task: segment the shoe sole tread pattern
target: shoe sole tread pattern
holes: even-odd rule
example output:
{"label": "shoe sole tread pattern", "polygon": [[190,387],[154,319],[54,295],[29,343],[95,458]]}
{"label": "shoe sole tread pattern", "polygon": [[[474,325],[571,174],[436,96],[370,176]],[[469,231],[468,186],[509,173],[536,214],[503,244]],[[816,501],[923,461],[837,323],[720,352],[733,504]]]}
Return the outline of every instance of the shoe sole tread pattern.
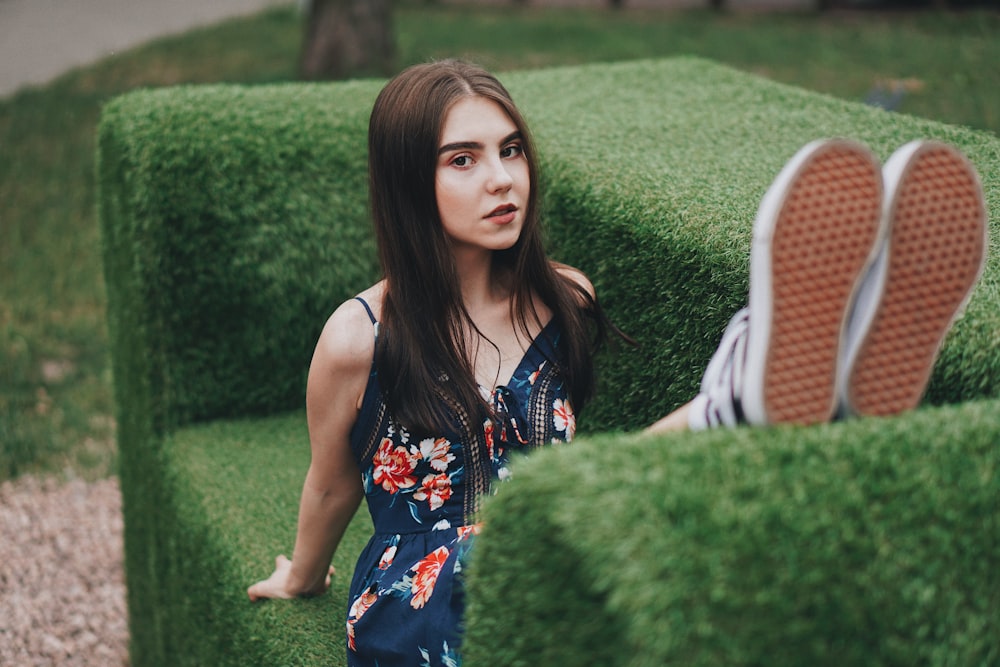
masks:
{"label": "shoe sole tread pattern", "polygon": [[806,424],[830,421],[837,408],[837,362],[850,301],[865,265],[870,261],[880,228],[882,184],[878,163],[866,149],[848,142],[833,141],[823,145],[803,164],[788,187],[774,223],[771,245],[771,327],[763,373],[763,402],[766,423]]}
{"label": "shoe sole tread pattern", "polygon": [[920,403],[938,353],[950,327],[966,301],[981,272],[986,250],[986,215],[977,175],[958,151],[944,144],[927,143],[917,148],[905,164],[888,203],[890,221],[888,263],[882,299],[853,366],[848,383],[848,394],[852,410],[858,415],[888,415],[915,408]]}

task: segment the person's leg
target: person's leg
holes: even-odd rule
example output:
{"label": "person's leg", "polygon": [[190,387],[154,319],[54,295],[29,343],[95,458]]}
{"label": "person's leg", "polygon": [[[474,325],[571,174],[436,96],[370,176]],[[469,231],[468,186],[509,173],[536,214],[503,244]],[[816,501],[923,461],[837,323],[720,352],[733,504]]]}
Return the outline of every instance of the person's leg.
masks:
{"label": "person's leg", "polygon": [[748,313],[746,307],[737,312],[727,326],[721,341],[703,376],[699,392],[695,398],[648,427],[646,432],[657,433],[689,429],[698,430],[721,426],[734,426],[743,421],[738,393],[740,385],[745,356]]}
{"label": "person's leg", "polygon": [[658,431],[677,426],[685,419],[687,428],[698,429],[739,424],[812,423],[832,420],[837,408],[837,363],[851,299],[868,263],[873,260],[881,224],[881,172],[877,160],[864,146],[847,140],[821,140],[805,145],[784,167],[764,197],[754,223],[751,252],[749,306],[731,319],[718,349],[707,367],[697,398],[649,429]]}
{"label": "person's leg", "polygon": [[955,148],[937,142],[913,141],[895,152],[883,170],[886,191],[882,211],[873,227],[870,215],[872,203],[880,200],[881,180],[871,178],[865,149],[849,142],[816,142],[803,148],[782,172],[765,197],[755,223],[751,262],[750,307],[739,312],[731,321],[706,371],[697,397],[649,428],[650,432],[743,424],[812,423],[840,416],[894,414],[919,405],[942,342],[969,297],[985,266],[988,226],[982,188],[973,165]]}
{"label": "person's leg", "polygon": [[690,401],[676,409],[667,415],[646,428],[644,432],[653,434],[688,430],[691,428],[689,422],[689,414],[694,401]]}
{"label": "person's leg", "polygon": [[987,216],[980,181],[972,164],[954,147],[934,141],[914,141],[898,149],[884,166],[885,197],[884,212],[888,233],[875,264],[863,284],[848,334],[848,345],[841,371],[846,377],[841,389],[842,415],[888,415],[915,408],[923,396],[941,346],[950,327],[968,299],[984,267],[987,243]]}

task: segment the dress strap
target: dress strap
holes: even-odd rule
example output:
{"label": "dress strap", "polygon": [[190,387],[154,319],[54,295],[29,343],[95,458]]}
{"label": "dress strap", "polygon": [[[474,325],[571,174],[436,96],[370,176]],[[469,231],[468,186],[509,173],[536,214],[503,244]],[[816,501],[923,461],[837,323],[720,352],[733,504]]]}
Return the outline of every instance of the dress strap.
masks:
{"label": "dress strap", "polygon": [[377,321],[368,303],[362,298],[362,297],[358,296],[354,298],[361,303],[365,309],[373,325],[377,325]]}

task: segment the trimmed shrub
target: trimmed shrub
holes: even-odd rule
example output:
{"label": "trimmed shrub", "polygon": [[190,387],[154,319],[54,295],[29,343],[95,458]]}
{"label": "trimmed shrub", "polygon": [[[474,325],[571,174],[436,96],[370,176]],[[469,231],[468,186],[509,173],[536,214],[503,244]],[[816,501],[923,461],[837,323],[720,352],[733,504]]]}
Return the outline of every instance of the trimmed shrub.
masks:
{"label": "trimmed shrub", "polygon": [[1000,656],[1000,401],[990,400],[921,410],[893,419],[870,419],[806,428],[747,428],[655,438],[606,435],[539,453],[513,467],[514,480],[487,503],[470,574],[466,662],[470,667],[547,665],[658,666],[813,666],[994,665]]}
{"label": "trimmed shrub", "polygon": [[[164,437],[189,423],[239,416],[274,414],[301,407],[311,350],[327,316],[337,304],[375,280],[378,272],[366,203],[366,119],[380,83],[370,82],[334,86],[192,87],[132,93],[112,101],[101,116],[98,159],[99,197],[117,409],[124,512],[132,661],[137,665],[264,664],[252,656],[273,654],[269,636],[290,631],[271,626],[269,616],[295,612],[250,608],[241,591],[266,572],[270,558],[257,559],[257,572],[237,583],[217,547],[231,539],[227,524],[213,521],[207,498],[215,486],[241,492],[219,480],[193,488],[179,471],[187,469]],[[274,463],[255,455],[252,439],[233,455],[266,477],[250,488],[256,494],[280,493],[280,481],[268,481]],[[304,435],[284,455],[308,455],[308,441]],[[307,464],[301,464],[290,493],[297,495]],[[295,506],[291,505],[280,523],[294,528]],[[242,622],[248,612],[257,614],[258,626]],[[246,529],[265,539],[266,525]],[[263,550],[273,553],[281,542],[271,540]],[[213,453],[223,439],[202,445]]]}
{"label": "trimmed shrub", "polygon": [[[913,137],[932,137],[958,144],[984,173],[989,210],[1000,212],[1000,146],[995,136],[880,111],[759,79],[695,58],[512,73],[501,77],[523,108],[540,146],[544,210],[553,256],[584,269],[616,322],[642,343],[638,350],[616,345],[601,355],[599,397],[580,422],[587,441],[538,458],[538,467],[566,466],[567,476],[534,472],[534,458],[519,466],[521,478],[504,487],[490,510],[471,585],[470,656],[505,655],[505,664],[615,664],[614,659],[675,655],[697,660],[752,660],[774,645],[750,639],[730,626],[755,595],[762,606],[745,622],[772,629],[798,611],[809,618],[769,635],[795,637],[785,648],[789,661],[817,649],[804,639],[816,619],[852,614],[858,580],[824,570],[838,554],[835,538],[825,541],[813,564],[787,572],[821,572],[844,584],[825,598],[812,596],[828,578],[800,584],[786,580],[774,587],[788,595],[811,595],[802,602],[771,600],[768,560],[750,563],[764,551],[742,539],[789,530],[788,545],[833,525],[782,520],[788,488],[767,483],[779,474],[789,484],[801,474],[826,490],[816,512],[838,513],[838,470],[882,475],[899,468],[900,488],[920,487],[921,475],[947,472],[899,465],[894,450],[934,462],[941,446],[983,468],[967,500],[995,501],[995,460],[986,458],[981,438],[996,434],[989,399],[943,409],[927,409],[896,419],[786,431],[743,429],[644,442],[630,435],[593,435],[641,427],[689,399],[729,315],[746,300],[749,236],[757,202],[782,165],[801,145],[820,136],[849,136],[868,143],[882,158]],[[337,554],[333,595],[286,604],[253,604],[245,601],[244,587],[268,572],[273,555],[292,546],[297,498],[309,456],[302,412],[304,381],[313,345],[326,317],[341,302],[378,278],[366,204],[366,126],[381,81],[251,87],[210,85],[131,93],[109,103],[101,117],[97,173],[118,413],[134,665],[343,664],[345,593],[356,554],[367,537],[367,519],[362,515]],[[1000,328],[995,261],[990,266],[934,371],[928,403],[953,403],[1000,397]],[[629,471],[673,483],[684,466],[704,467],[685,487],[685,509],[744,491],[771,520],[727,532],[707,524],[688,533],[652,524],[636,534],[635,517],[671,501],[658,485],[624,483]],[[948,623],[934,624],[920,608],[878,627],[909,638],[911,631],[972,636],[983,616],[959,603],[990,604],[965,592],[996,580],[974,578],[988,572],[956,562],[955,596],[916,588],[951,610]],[[734,615],[720,617],[697,590],[681,590],[665,574],[677,565],[676,557],[647,551],[634,540],[676,532],[676,541],[705,539],[705,555],[731,553],[735,559],[691,562],[691,568],[710,567],[724,587],[712,590]],[[909,530],[900,543],[917,545],[924,538],[916,515],[880,516],[865,524],[865,499],[883,498],[862,483],[844,530]],[[553,506],[524,508],[515,539],[503,539],[531,556],[502,561],[498,517],[519,502]],[[873,596],[900,610],[896,587],[905,575],[880,564],[864,580]],[[968,526],[970,506],[955,502],[974,475],[963,473],[940,499],[949,526]],[[969,558],[997,567],[994,518],[983,519],[983,543],[962,537]],[[954,551],[914,548],[910,572],[919,573]],[[511,592],[513,607],[488,620],[489,590]],[[504,622],[536,643],[536,659],[519,652],[528,640],[514,642],[496,627]],[[575,465],[606,464],[617,486],[603,486],[600,473],[572,472]],[[890,642],[874,646],[875,663],[884,655],[909,655]],[[995,656],[970,639],[963,652],[940,656]],[[609,552],[627,544],[613,568],[600,569]],[[734,474],[731,488],[711,477],[721,468]],[[663,596],[669,607],[623,603]],[[607,512],[600,521],[584,513],[590,502]],[[815,556],[789,547],[783,558]],[[860,650],[847,636],[843,656]],[[677,554],[702,550],[697,540]]]}

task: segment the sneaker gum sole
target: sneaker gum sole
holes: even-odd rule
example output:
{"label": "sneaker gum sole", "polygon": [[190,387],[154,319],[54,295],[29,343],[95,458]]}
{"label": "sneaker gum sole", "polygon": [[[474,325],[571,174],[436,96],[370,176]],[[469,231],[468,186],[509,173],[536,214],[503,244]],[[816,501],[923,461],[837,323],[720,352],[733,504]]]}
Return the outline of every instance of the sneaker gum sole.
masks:
{"label": "sneaker gum sole", "polygon": [[805,424],[830,421],[837,407],[836,370],[842,335],[851,298],[863,270],[872,256],[881,221],[882,189],[880,168],[873,155],[850,143],[833,142],[821,148],[801,170],[788,191],[776,219],[771,245],[772,307],[770,339],[763,380],[763,396],[767,423],[792,423]]}
{"label": "sneaker gum sole", "polygon": [[855,413],[863,415],[888,415],[915,408],[922,398],[941,344],[981,273],[986,251],[986,214],[977,175],[957,150],[942,144],[928,143],[919,147],[907,161],[890,205],[891,222],[887,273],[882,300],[853,366],[847,391]]}

